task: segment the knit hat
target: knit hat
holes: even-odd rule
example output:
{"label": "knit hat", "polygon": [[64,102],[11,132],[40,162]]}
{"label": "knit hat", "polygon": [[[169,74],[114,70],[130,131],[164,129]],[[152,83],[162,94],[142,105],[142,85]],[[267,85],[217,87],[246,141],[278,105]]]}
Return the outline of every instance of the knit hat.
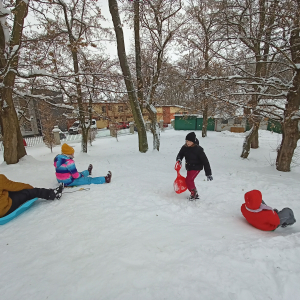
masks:
{"label": "knit hat", "polygon": [[246,206],[250,209],[255,210],[259,208],[262,203],[262,193],[258,190],[253,190],[248,192],[244,195]]}
{"label": "knit hat", "polygon": [[62,145],[61,152],[64,154],[69,155],[73,155],[75,151],[74,152],[74,148],[71,147],[65,143]]}
{"label": "knit hat", "polygon": [[190,141],[194,143],[196,142],[196,134],[193,132],[189,132],[191,133],[187,134],[186,139],[188,141]]}

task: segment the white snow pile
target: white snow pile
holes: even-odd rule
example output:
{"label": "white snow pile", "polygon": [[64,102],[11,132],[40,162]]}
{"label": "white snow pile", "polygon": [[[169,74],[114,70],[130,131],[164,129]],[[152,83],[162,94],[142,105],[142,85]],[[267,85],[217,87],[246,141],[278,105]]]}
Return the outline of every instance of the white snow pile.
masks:
{"label": "white snow pile", "polygon": [[[260,148],[251,151],[248,159],[242,160],[240,156],[244,134],[224,132],[209,132],[205,139],[197,132],[200,141],[210,161],[214,180],[208,183],[203,170],[195,180],[201,199],[194,202],[187,201],[188,192],[178,195],[172,189],[176,174],[174,168],[176,156],[184,142],[187,131],[167,130],[161,134],[161,152],[149,150],[145,155],[138,152],[137,134],[121,136],[117,140],[110,137],[98,138],[88,150],[88,154],[80,153],[80,142],[70,142],[75,149],[75,160],[79,171],[85,170],[90,162],[94,165],[93,176],[105,176],[110,169],[113,175],[111,184],[83,186],[91,190],[78,191],[79,187],[65,190],[61,200],[50,201],[39,200],[26,212],[0,228],[0,269],[1,281],[0,290],[1,300],[14,300],[25,299],[36,300],[47,299],[57,300],[110,299],[115,300],[156,299],[185,300],[189,299],[222,300],[281,300],[300,299],[299,279],[300,269],[299,259],[300,255],[300,172],[299,161],[295,160],[291,172],[285,173],[276,171],[274,164],[281,135],[260,130]],[[60,152],[60,147],[54,147],[54,153],[44,146],[27,148],[28,156],[15,165],[6,165],[1,157],[0,170],[11,180],[25,182],[37,187],[57,187],[52,159]],[[239,210],[244,201],[244,192],[259,188],[267,205],[279,209],[290,206],[298,222],[287,228],[279,228],[273,232],[260,231],[247,223]],[[152,138],[149,134],[148,145],[152,146]],[[180,174],[187,175],[183,169]]]}

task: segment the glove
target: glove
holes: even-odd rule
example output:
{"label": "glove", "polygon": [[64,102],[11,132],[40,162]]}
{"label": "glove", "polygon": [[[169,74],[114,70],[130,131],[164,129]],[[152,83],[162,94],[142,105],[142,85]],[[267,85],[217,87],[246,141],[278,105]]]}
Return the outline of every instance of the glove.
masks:
{"label": "glove", "polygon": [[208,175],[210,176],[207,176],[207,181],[212,181],[213,179],[212,175]]}
{"label": "glove", "polygon": [[181,167],[182,164],[182,161],[179,159],[177,161]]}

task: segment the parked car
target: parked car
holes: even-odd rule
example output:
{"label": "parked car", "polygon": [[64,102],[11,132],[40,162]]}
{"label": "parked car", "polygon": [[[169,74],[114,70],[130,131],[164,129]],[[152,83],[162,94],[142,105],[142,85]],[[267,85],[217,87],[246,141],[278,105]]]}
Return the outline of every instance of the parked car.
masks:
{"label": "parked car", "polygon": [[[75,121],[71,127],[70,127],[68,131],[70,135],[75,134],[81,133],[80,132],[81,125],[79,120],[78,120],[76,121]],[[92,119],[92,122],[90,128],[93,129],[97,129],[96,119]],[[85,124],[87,128],[88,127],[90,122],[89,120],[85,120]]]}
{"label": "parked car", "polygon": [[129,128],[129,122],[124,122],[126,121],[122,122],[119,122],[119,124],[122,128],[123,129]]}
{"label": "parked car", "polygon": [[66,135],[62,132],[59,132],[60,140],[65,139],[66,139]]}

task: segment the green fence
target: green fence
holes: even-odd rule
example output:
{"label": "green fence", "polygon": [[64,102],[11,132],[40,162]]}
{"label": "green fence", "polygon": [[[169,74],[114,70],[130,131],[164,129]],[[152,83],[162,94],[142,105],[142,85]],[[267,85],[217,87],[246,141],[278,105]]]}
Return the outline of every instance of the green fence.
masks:
{"label": "green fence", "polygon": [[[175,116],[175,130],[202,130],[203,122],[203,118],[201,118],[194,116]],[[209,118],[208,121],[207,130],[212,131],[216,130],[215,129],[215,121],[213,118]]]}

